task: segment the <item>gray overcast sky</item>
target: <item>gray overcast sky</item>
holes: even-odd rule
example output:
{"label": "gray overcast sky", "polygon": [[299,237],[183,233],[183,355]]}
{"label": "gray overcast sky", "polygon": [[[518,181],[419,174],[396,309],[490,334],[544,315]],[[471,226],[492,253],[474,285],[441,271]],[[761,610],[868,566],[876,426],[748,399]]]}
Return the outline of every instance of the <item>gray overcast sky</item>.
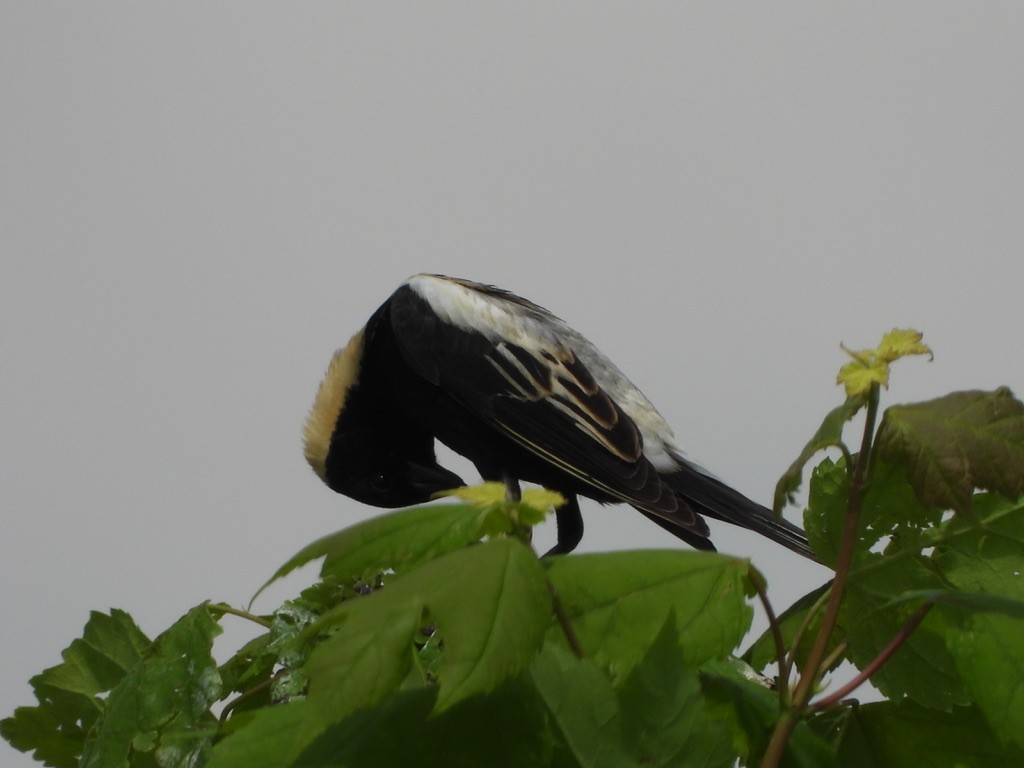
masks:
{"label": "gray overcast sky", "polygon": [[[275,568],[306,542],[372,513],[321,486],[301,459],[300,427],[329,357],[401,281],[414,272],[435,271],[496,283],[546,305],[600,345],[659,406],[692,456],[749,495],[768,502],[774,482],[842,393],[832,382],[843,357],[837,345],[870,346],[893,325],[922,328],[937,359],[900,364],[887,402],[925,399],[956,388],[1023,386],[1024,278],[1024,7],[1020,3],[482,4],[51,3],[35,1],[0,8],[0,360],[0,480],[3,655],[0,715],[32,700],[27,681],[81,631],[89,609],[127,608],[152,635],[203,598],[244,602]],[[821,581],[822,572],[749,535],[718,528],[721,549],[755,557],[781,605]],[[587,550],[677,544],[628,508],[588,506]],[[308,571],[256,605],[267,610],[312,576]],[[4,765],[30,764],[3,746]]]}

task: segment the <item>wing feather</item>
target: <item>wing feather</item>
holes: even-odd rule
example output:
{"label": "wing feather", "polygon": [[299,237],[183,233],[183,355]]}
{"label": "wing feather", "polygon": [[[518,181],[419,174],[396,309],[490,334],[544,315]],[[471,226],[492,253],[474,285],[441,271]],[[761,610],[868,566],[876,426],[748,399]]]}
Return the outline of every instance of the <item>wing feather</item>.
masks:
{"label": "wing feather", "polygon": [[[623,501],[706,534],[706,525],[665,485],[643,452],[643,438],[636,424],[607,393],[575,353],[548,333],[522,333],[513,326],[504,327],[487,316],[489,297],[468,295],[473,289],[457,284],[466,294],[465,305],[451,311],[463,320],[458,324],[438,314],[430,303],[408,284],[399,288],[390,300],[391,327],[403,356],[416,373],[448,391],[475,415],[529,451],[581,481]],[[471,327],[474,317],[480,328]]]}

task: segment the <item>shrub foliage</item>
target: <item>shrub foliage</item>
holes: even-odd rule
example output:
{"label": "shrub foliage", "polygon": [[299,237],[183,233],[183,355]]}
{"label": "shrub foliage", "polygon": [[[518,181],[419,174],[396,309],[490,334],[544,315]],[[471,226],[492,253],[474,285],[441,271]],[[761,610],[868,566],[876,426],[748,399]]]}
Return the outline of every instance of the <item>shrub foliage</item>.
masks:
{"label": "shrub foliage", "polygon": [[[151,641],[125,611],[94,612],[59,664],[31,679],[38,701],[0,722],[0,734],[16,748],[55,768],[279,768],[285,766],[545,766],[593,768],[604,766],[1024,766],[1024,407],[1008,390],[956,392],[932,401],[879,408],[892,362],[906,355],[931,354],[916,332],[892,331],[876,349],[853,351],[839,375],[848,399],[829,415],[776,487],[776,508],[794,499],[809,460],[828,451],[811,471],[804,522],[813,550],[835,575],[777,616],[769,604],[769,586],[748,559],[673,549],[537,558],[529,532],[560,499],[547,491],[527,491],[519,502],[507,500],[501,485],[462,490],[458,502],[392,512],[312,542],[270,579],[321,558],[320,580],[267,616],[204,601]],[[255,621],[263,632],[221,664],[211,654],[222,621]],[[753,603],[761,601],[771,625],[762,637],[748,638]],[[844,685],[830,684],[827,674],[847,660],[858,672]],[[854,449],[844,441],[852,418],[863,411],[864,428]],[[884,698],[866,705],[851,697],[869,680]]]}

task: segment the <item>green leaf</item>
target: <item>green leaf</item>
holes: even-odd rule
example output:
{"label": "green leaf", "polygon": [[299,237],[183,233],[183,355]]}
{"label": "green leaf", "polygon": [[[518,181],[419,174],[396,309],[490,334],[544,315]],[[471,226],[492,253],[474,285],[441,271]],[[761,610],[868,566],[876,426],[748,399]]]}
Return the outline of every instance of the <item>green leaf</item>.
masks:
{"label": "green leaf", "polygon": [[62,654],[64,664],[45,671],[36,680],[39,684],[90,695],[110,690],[137,661],[150,645],[151,641],[145,636],[126,612],[113,609],[109,616],[93,611],[84,629],[82,639],[74,641]]}
{"label": "green leaf", "polygon": [[[806,660],[819,629],[824,612],[822,598],[831,585],[829,581],[799,599],[777,617],[786,647],[791,649],[799,629],[806,623],[794,655],[797,666],[802,667]],[[768,629],[744,652],[742,659],[754,669],[761,672],[769,665],[777,661],[777,654],[772,631]],[[829,655],[842,639],[840,632],[834,631],[826,652]],[[817,606],[816,617],[808,621],[808,613]]]}
{"label": "green leaf", "polygon": [[305,750],[292,765],[296,768],[394,768],[398,766],[443,766],[447,768],[479,768],[483,766],[519,766],[526,768],[551,764],[551,739],[547,731],[543,709],[536,693],[527,680],[522,677],[506,682],[487,695],[474,696],[438,713],[431,714],[436,707],[437,686],[428,686],[400,692],[376,708],[359,712],[327,731]]}
{"label": "green leaf", "polygon": [[1024,621],[999,614],[976,614],[969,619],[965,628],[951,628],[946,639],[959,671],[992,729],[1003,743],[1013,742],[1019,747],[1024,747]]}
{"label": "green leaf", "polygon": [[836,567],[843,531],[850,487],[849,476],[843,459],[837,463],[827,457],[812,470],[807,508],[804,514],[804,525],[809,544],[821,562],[832,569]]}
{"label": "green leaf", "polygon": [[844,768],[860,768],[864,766],[883,766],[893,768],[987,768],[1024,765],[1024,753],[1013,747],[1001,746],[976,708],[958,708],[948,713],[925,708],[910,702],[882,702],[860,706],[853,710],[844,731],[839,750],[839,767]]}
{"label": "green leaf", "polygon": [[380,593],[349,602],[347,615],[335,633],[317,647],[311,655],[306,670],[309,680],[309,700],[311,705],[310,736],[332,723],[340,721],[355,711],[375,705],[398,688],[407,675],[413,662],[412,647],[413,639],[422,624],[423,604],[419,599],[390,594],[391,590],[385,590]]}
{"label": "green leaf", "polygon": [[[221,666],[219,671],[222,681],[223,694],[247,691],[270,680],[273,674],[274,667],[279,663],[279,654],[270,648],[272,637],[270,633],[265,633],[248,642],[230,659]],[[264,695],[249,695],[235,708],[234,713],[269,703],[269,686],[267,686]]]}
{"label": "green leaf", "polygon": [[[544,572],[534,553],[515,538],[503,538],[455,551],[404,574],[379,591],[358,600],[346,603],[320,621],[324,627],[353,615],[353,611],[381,611],[384,616],[399,617],[410,606],[422,606],[443,637],[444,647],[438,671],[439,690],[438,707],[442,709],[474,694],[486,692],[528,666],[542,644],[545,631],[551,623],[551,601]],[[388,653],[400,652],[411,658],[411,641],[388,642]],[[354,625],[358,635],[351,647],[356,647],[373,621],[361,619]],[[311,680],[311,695],[316,695],[317,681]],[[341,621],[339,633],[345,633],[346,621]],[[343,656],[331,655],[340,664]]]}
{"label": "green leaf", "polygon": [[1024,600],[1024,508],[1024,499],[1012,502],[991,494],[979,494],[974,503],[974,522],[955,517],[943,525],[932,559],[937,568],[949,582],[964,591],[990,593],[1020,600]]}
{"label": "green leaf", "polygon": [[[884,540],[897,549],[919,550],[924,546],[921,530],[937,525],[941,519],[941,509],[922,507],[903,469],[881,458],[874,464],[862,502],[854,559],[854,563],[878,542]],[[845,459],[841,458],[836,462],[826,458],[812,472],[808,505],[804,518],[805,529],[811,546],[822,562],[832,568],[836,566],[844,529],[850,491],[850,480]]]}
{"label": "green leaf", "polygon": [[79,724],[78,718],[64,711],[51,700],[38,707],[18,707],[12,716],[0,721],[0,734],[14,748],[23,752],[33,752],[35,760],[57,768],[72,768],[77,765],[86,733],[86,728]]}
{"label": "green leaf", "polygon": [[[899,598],[906,592],[946,589],[946,584],[922,556],[887,557],[870,553],[863,558],[859,567],[851,572],[843,619],[849,643],[849,657],[861,669],[874,659],[891,641],[918,607],[919,603],[901,602]],[[887,697],[896,699],[906,695],[923,706],[948,712],[955,705],[965,705],[971,701],[945,643],[945,637],[950,628],[949,616],[939,611],[931,611],[887,663],[870,680]]]}
{"label": "green leaf", "polygon": [[[778,694],[746,678],[734,662],[719,661],[707,666],[701,673],[702,684],[713,714],[721,724],[726,725],[732,732],[735,750],[743,757],[747,758],[743,765],[756,765],[764,753],[779,715]],[[835,764],[835,750],[829,742],[812,731],[804,721],[799,721],[793,731],[781,764],[787,768],[832,768]]]}
{"label": "green leaf", "polygon": [[639,764],[627,754],[623,741],[621,713],[610,680],[593,662],[587,659],[578,659],[569,651],[556,645],[546,644],[531,667],[531,678],[550,716],[559,737],[556,748],[569,753],[561,758],[562,762],[586,768],[615,768]]}
{"label": "green leaf", "polygon": [[262,708],[251,715],[244,726],[234,731],[215,745],[205,768],[284,768],[292,765],[294,760],[305,744],[301,739],[305,722],[309,714],[310,705],[307,701],[299,699],[282,705]]}
{"label": "green leaf", "polygon": [[33,751],[37,760],[58,768],[69,768],[77,765],[88,732],[103,710],[103,703],[97,696],[112,689],[138,661],[150,642],[127,613],[114,609],[108,615],[93,611],[80,639],[76,639],[62,652],[63,664],[45,670],[30,681],[40,705],[33,707],[19,707],[12,717],[0,721],[0,734],[16,748],[24,752]]}
{"label": "green leaf", "polygon": [[883,610],[906,603],[920,604],[926,602],[962,609],[971,613],[994,613],[1013,618],[1024,619],[1024,601],[983,593],[970,593],[951,590],[931,589],[933,590],[916,590],[903,593],[882,607]]}
{"label": "green leaf", "polygon": [[273,582],[305,564],[321,557],[325,558],[320,573],[322,577],[332,576],[340,580],[364,579],[389,569],[399,573],[412,569],[430,560],[479,540],[489,512],[466,504],[413,507],[383,514],[317,540],[303,548],[278,569],[256,594],[254,599]]}
{"label": "green leaf", "polygon": [[215,662],[210,654],[214,638],[221,630],[204,604],[190,611],[153,642],[151,650],[118,684],[110,693],[102,719],[86,744],[81,763],[82,768],[112,768],[129,765],[129,756],[134,753],[151,753],[162,767],[190,766],[202,760],[216,731],[216,722],[208,710],[220,693],[220,680]]}
{"label": "green leaf", "polygon": [[1024,500],[1012,502],[991,494],[981,494],[974,501],[975,526],[962,518],[954,518],[943,525],[932,559],[945,581],[958,589],[920,596],[924,599],[946,606],[954,625],[946,634],[946,643],[965,686],[1000,739],[1024,746]]}
{"label": "green leaf", "polygon": [[670,611],[664,627],[640,663],[635,666],[618,691],[623,731],[631,750],[642,766],[672,766],[676,768],[708,768],[712,766],[731,767],[738,756],[732,748],[732,739],[728,727],[708,712],[701,694],[700,680],[695,672],[687,669],[683,659],[674,612]]}
{"label": "green leaf", "polygon": [[889,380],[889,363],[875,356],[872,350],[862,350],[855,352],[846,350],[854,359],[841,367],[837,379],[837,384],[843,384],[848,398],[861,397],[866,397],[873,387],[878,386],[887,388]]}
{"label": "green leaf", "polygon": [[966,687],[999,738],[1024,747],[1024,578],[1024,500],[1012,502],[991,494],[979,494],[974,503],[975,525],[959,517],[943,523],[932,560],[946,581],[959,590],[924,598],[949,607],[954,621],[961,619],[946,635],[947,644]]}
{"label": "green leaf", "polygon": [[443,709],[477,693],[486,693],[499,683],[526,668],[540,649],[552,615],[551,598],[543,569],[532,551],[516,539],[504,538],[449,554],[408,575],[400,588],[422,596],[444,640],[444,648],[438,673],[440,688],[438,707]]}
{"label": "green leaf", "polygon": [[991,392],[975,391],[956,392],[927,402],[888,408],[884,416],[875,442],[880,456],[905,467],[922,504],[927,507],[950,508],[963,513],[970,511],[973,491],[977,488],[992,490],[1014,500],[1024,493],[1024,407],[1006,387]]}
{"label": "green leaf", "polygon": [[[946,641],[963,620],[959,611],[981,611],[1017,615],[1024,597],[1020,574],[1024,551],[1024,517],[1020,513],[1021,506],[990,495],[980,495],[975,504],[975,524],[961,518],[950,519],[929,536],[913,535],[914,527],[935,521],[934,511],[924,510],[910,495],[897,474],[884,471],[872,479],[872,486],[865,498],[865,510],[873,506],[888,508],[867,517],[879,521],[879,531],[890,527],[896,537],[900,556],[861,555],[853,572],[842,621],[850,640],[849,656],[860,667],[870,662],[892,639],[922,602],[931,602],[946,606],[951,610],[930,613],[887,664],[871,680],[887,696],[895,698],[906,695],[922,705],[941,710],[979,700],[979,690],[989,685],[985,678],[968,679]],[[931,557],[910,553],[929,541],[936,543]],[[902,509],[907,520],[899,520]]]}
{"label": "green leaf", "polygon": [[875,386],[888,387],[890,363],[908,355],[932,355],[931,349],[922,343],[923,334],[912,329],[893,329],[885,335],[877,348],[854,351],[842,346],[853,360],[841,368],[836,382],[844,384],[848,397],[864,396]]}
{"label": "green leaf", "polygon": [[834,753],[838,752],[839,744],[853,708],[858,705],[854,703],[853,707],[843,705],[830,708],[812,715],[804,721],[814,734],[826,742]]}
{"label": "green leaf", "polygon": [[[610,668],[615,676],[625,676],[644,655],[662,629],[670,610],[675,611],[685,662],[692,668],[711,658],[721,657],[734,649],[751,623],[752,609],[747,605],[749,561],[717,554],[672,550],[577,555],[546,561],[549,577],[566,608],[587,655]],[[553,628],[551,636],[558,637],[561,631]]]}
{"label": "green leaf", "polygon": [[879,358],[891,362],[906,356],[915,355],[928,355],[930,361],[933,357],[932,350],[926,345],[921,342],[924,334],[912,329],[894,329],[884,335],[879,346],[875,351]]}
{"label": "green leaf", "polygon": [[834,447],[841,448],[846,454],[847,450],[842,440],[842,434],[845,426],[866,403],[864,396],[847,397],[845,402],[828,413],[817,431],[796,459],[778,481],[774,494],[773,509],[778,514],[786,504],[794,502],[796,493],[801,485],[803,468],[813,455],[820,451]]}
{"label": "green leaf", "polygon": [[939,525],[943,510],[937,507],[927,507],[922,504],[902,467],[877,456],[870,473],[869,484],[863,498],[859,533],[859,549],[867,549],[888,535],[899,549],[920,549],[922,542],[919,531]]}
{"label": "green leaf", "polygon": [[489,523],[487,530],[489,534],[510,532],[517,525],[533,526],[543,521],[550,510],[564,505],[567,499],[559,493],[542,488],[531,488],[523,490],[518,501],[509,500],[509,489],[504,482],[489,481],[475,486],[466,486],[442,493],[441,496],[453,496],[472,503],[477,508],[489,513],[493,510],[496,518],[504,518],[504,523],[493,527]]}

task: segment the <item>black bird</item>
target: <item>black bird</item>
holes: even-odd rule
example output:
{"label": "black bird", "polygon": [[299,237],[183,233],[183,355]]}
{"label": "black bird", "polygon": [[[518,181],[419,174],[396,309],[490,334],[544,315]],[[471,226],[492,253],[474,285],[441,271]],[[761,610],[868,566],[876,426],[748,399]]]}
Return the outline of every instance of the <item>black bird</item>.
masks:
{"label": "black bird", "polygon": [[683,456],[667,423],[641,391],[588,340],[543,308],[500,288],[441,275],[419,274],[402,283],[330,362],[305,426],[305,457],[331,489],[376,507],[398,507],[424,502],[435,492],[464,485],[461,478],[436,463],[434,438],[471,460],[484,479],[504,481],[515,494],[521,479],[561,492],[569,502],[556,512],[557,543],[551,553],[570,553],[580,541],[584,530],[577,494],[605,503],[625,502],[696,549],[715,550],[702,514],[756,531],[802,555],[814,559],[801,530],[726,485]]}

